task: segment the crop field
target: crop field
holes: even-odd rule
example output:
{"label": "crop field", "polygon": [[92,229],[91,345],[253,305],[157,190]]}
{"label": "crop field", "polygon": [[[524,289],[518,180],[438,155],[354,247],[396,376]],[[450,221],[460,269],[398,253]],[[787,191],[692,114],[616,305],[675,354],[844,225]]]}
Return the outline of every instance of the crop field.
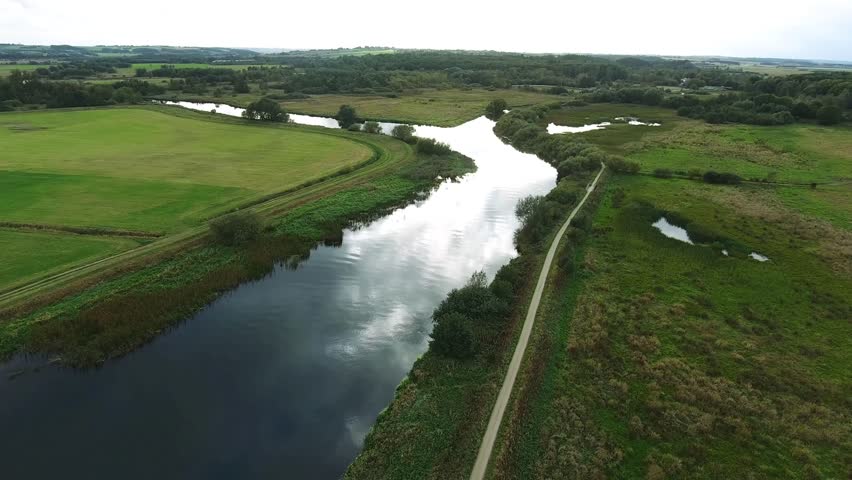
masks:
{"label": "crop field", "polygon": [[[0,114],[0,141],[4,146],[0,159],[0,222],[107,230],[116,229],[155,234],[172,233],[197,225],[242,203],[297,186],[361,164],[373,156],[373,150],[365,144],[292,126],[278,129],[202,120],[169,114],[170,109],[115,108],[103,109]],[[61,255],[51,256],[61,263],[74,258],[89,257],[95,248],[112,251],[109,242],[85,242],[72,235],[77,243]],[[7,264],[14,258],[13,250],[4,249],[0,256],[0,263]]]}
{"label": "crop field", "polygon": [[[645,478],[733,478],[748,470],[767,478],[845,478],[852,448],[852,419],[847,404],[852,386],[852,326],[848,323],[852,310],[848,293],[852,288],[852,233],[827,222],[813,219],[783,205],[759,187],[706,185],[695,182],[635,176],[614,178],[607,184],[607,198],[593,221],[593,232],[571,270],[555,271],[534,337],[536,344],[526,370],[512,427],[502,437],[511,447],[498,454],[495,478],[552,478],[565,471],[581,472],[580,477]],[[688,231],[695,245],[665,237],[650,225],[662,216]],[[768,256],[768,262],[759,262],[746,256],[753,251]]]}
{"label": "crop field", "polygon": [[307,99],[283,101],[282,105],[288,111],[296,113],[329,116],[335,115],[342,104],[353,105],[360,116],[369,119],[442,126],[455,126],[483,115],[485,107],[491,100],[499,98],[506,100],[511,107],[559,101],[560,97],[553,95],[515,90],[500,90],[492,91],[481,89],[474,90],[448,90],[426,91],[418,93],[404,93],[395,98],[376,95],[317,95]]}

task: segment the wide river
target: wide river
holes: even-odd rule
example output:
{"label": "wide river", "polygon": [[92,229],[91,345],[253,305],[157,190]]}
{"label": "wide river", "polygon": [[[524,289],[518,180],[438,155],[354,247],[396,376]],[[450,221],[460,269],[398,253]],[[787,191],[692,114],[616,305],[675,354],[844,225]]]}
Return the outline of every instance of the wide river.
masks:
{"label": "wide river", "polygon": [[[512,238],[518,223],[513,210],[520,197],[548,192],[555,184],[556,171],[535,156],[518,152],[495,137],[492,122],[483,117],[453,128],[416,126],[417,135],[443,141],[475,160],[479,170],[457,182],[444,181],[429,197],[357,229],[346,230],[340,247],[320,246],[295,270],[277,267],[271,275],[228,292],[193,317],[132,354],[86,371],[43,365],[46,359],[17,357],[0,367],[0,476],[10,479],[77,478],[170,479],[339,478],[361,449],[365,437],[381,410],[389,404],[395,389],[415,361],[427,348],[433,310],[450,289],[463,285],[473,272],[484,269],[490,277],[515,254]],[[293,115],[293,121],[337,128],[336,120]],[[218,106],[217,113],[239,115],[239,108]],[[213,104],[182,104],[186,107],[209,111]]]}

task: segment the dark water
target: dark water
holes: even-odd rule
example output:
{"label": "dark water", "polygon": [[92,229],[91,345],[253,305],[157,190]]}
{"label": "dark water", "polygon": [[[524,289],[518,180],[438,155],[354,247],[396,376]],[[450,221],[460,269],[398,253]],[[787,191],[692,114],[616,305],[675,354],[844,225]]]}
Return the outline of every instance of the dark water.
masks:
{"label": "dark water", "polygon": [[263,280],[244,285],[220,298],[193,318],[134,353],[87,372],[49,366],[8,379],[10,373],[44,363],[44,359],[17,358],[0,367],[0,474],[4,478],[178,478],[182,479],[237,478],[338,478],[360,450],[365,436],[416,358],[425,351],[431,326],[430,313],[450,289],[461,286],[474,271],[483,269],[490,275],[515,255],[511,236],[518,223],[513,212],[517,200],[529,194],[541,194],[554,187],[555,171],[532,155],[520,154],[494,137],[489,119],[481,118],[455,128],[417,127],[417,134],[442,140],[475,159],[480,170],[457,183],[443,183],[428,199],[399,210],[358,230],[346,230],[341,247],[319,247],[296,271],[279,268]]}

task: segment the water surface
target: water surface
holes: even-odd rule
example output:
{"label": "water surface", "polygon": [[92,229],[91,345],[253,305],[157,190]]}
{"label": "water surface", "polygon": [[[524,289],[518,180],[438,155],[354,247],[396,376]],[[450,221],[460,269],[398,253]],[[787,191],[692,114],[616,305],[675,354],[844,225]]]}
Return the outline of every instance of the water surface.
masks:
{"label": "water surface", "polygon": [[[534,156],[518,152],[498,140],[491,131],[494,123],[482,117],[455,128],[416,127],[417,134],[444,141],[475,160],[480,170],[456,183],[445,182],[427,199],[397,210],[359,230],[346,230],[340,247],[318,247],[296,271],[279,267],[267,278],[240,286],[170,332],[128,356],[107,363],[99,370],[77,371],[49,365],[8,380],[8,375],[43,364],[45,359],[16,358],[0,367],[0,454],[3,478],[243,479],[274,478],[337,479],[361,449],[365,435],[416,358],[425,351],[431,326],[430,313],[451,288],[461,286],[473,272],[484,269],[490,276],[516,254],[511,239],[518,222],[513,207],[522,196],[545,193],[555,185],[555,170]],[[209,103],[195,108],[239,115],[242,109]],[[310,118],[311,122],[336,127],[335,120]],[[303,116],[291,115],[293,121],[304,121]]]}

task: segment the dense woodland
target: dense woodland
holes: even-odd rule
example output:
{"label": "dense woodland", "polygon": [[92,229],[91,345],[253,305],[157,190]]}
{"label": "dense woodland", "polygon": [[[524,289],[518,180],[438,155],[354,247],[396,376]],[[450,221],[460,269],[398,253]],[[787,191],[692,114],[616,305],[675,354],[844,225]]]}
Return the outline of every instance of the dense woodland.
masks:
{"label": "dense woodland", "polygon": [[[554,94],[555,100],[568,96],[590,102],[636,103],[676,109],[680,115],[707,120],[712,123],[736,122],[763,125],[776,125],[808,120],[830,125],[849,118],[852,107],[852,72],[828,72],[783,76],[768,76],[721,68],[700,67],[688,60],[669,60],[653,57],[605,57],[578,55],[531,55],[502,53],[411,51],[385,54],[324,56],[303,52],[263,55],[237,50],[197,50],[135,47],[114,56],[86,56],[76,47],[44,49],[42,57],[30,58],[30,62],[53,62],[0,80],[0,108],[7,110],[30,106],[59,107],[123,103],[166,92],[178,94],[214,95],[258,93],[279,100],[328,93],[398,95],[417,89],[481,88],[494,89],[517,88],[535,89]],[[111,86],[87,84],[89,80],[106,78],[141,62],[163,64],[150,69],[138,68],[128,75],[151,85],[124,80]],[[0,61],[23,63],[20,50],[0,49]],[[176,63],[195,63],[208,65],[202,68],[176,68]],[[232,67],[241,64],[251,65],[243,69]]]}

